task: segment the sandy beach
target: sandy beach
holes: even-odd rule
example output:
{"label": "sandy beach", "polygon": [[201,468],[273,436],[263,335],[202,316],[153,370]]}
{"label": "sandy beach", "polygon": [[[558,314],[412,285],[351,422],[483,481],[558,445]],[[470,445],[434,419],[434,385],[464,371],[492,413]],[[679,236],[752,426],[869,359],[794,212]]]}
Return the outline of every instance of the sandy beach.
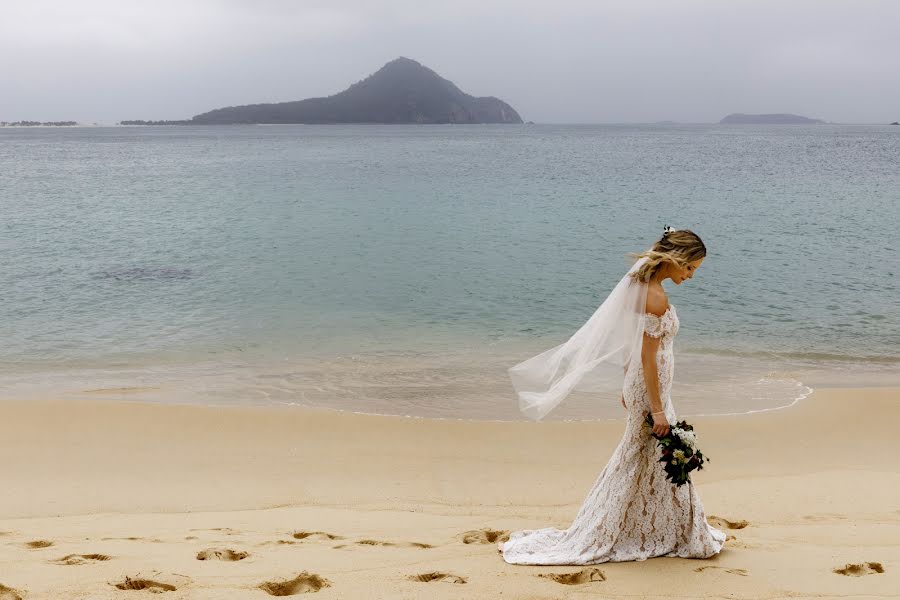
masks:
{"label": "sandy beach", "polygon": [[122,402],[101,396],[95,401],[0,401],[2,486],[0,497],[0,599],[121,598],[162,591],[169,598],[257,598],[315,592],[318,598],[489,598],[548,599],[588,597],[669,598],[900,598],[900,469],[897,465],[900,389],[820,389],[791,408],[748,415],[692,418],[710,464],[693,477],[711,520],[730,534],[724,551],[709,560],[658,559],[583,567],[527,567],[504,564],[494,541],[511,529],[567,525],[621,437],[623,422],[473,422],[374,416],[293,408],[218,408]]}

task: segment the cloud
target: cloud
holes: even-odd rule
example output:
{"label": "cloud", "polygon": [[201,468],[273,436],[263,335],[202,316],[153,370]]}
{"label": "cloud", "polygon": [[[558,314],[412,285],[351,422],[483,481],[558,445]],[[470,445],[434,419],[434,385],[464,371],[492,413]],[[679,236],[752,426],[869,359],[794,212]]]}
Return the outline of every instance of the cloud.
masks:
{"label": "cloud", "polygon": [[511,103],[527,120],[563,122],[609,122],[661,120],[714,121],[729,112],[793,111],[835,121],[895,121],[900,111],[900,83],[896,77],[900,47],[893,25],[900,20],[900,3],[874,0],[864,3],[832,1],[768,1],[632,0],[628,2],[459,0],[452,3],[399,0],[246,0],[137,1],[131,0],[32,1],[0,3],[0,55],[7,87],[0,99],[0,119],[70,119],[111,122],[125,118],[182,118],[223,105],[297,99],[334,93],[377,70],[385,62],[401,55],[415,58],[474,95],[496,95]]}

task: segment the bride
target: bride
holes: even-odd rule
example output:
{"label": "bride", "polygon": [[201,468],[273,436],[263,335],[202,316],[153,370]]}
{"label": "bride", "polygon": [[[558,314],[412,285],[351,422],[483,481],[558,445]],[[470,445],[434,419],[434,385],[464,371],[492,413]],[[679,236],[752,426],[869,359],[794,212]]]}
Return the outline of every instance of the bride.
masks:
{"label": "bride", "polygon": [[506,563],[528,565],[578,565],[637,560],[660,556],[706,559],[722,550],[726,534],[708,524],[698,492],[690,481],[680,487],[666,481],[656,441],[643,423],[647,412],[652,412],[653,432],[665,435],[678,418],[670,396],[674,366],[673,339],[680,326],[675,307],[669,304],[662,283],[668,278],[677,285],[693,277],[707,253],[704,244],[693,231],[667,228],[661,238],[647,251],[637,255],[637,261],[592,316],[568,341],[509,369],[522,412],[538,421],[572,391],[608,392],[611,385],[622,391],[618,398],[627,411],[624,435],[594,484],[571,525],[563,530],[552,528],[516,531],[497,545]]}

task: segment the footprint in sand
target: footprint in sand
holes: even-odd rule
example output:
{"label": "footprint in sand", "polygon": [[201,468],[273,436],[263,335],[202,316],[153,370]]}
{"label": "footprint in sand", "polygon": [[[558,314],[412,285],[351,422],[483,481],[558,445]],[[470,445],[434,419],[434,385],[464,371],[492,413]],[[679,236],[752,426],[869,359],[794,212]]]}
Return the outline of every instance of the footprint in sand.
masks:
{"label": "footprint in sand", "polygon": [[730,535],[726,535],[725,541],[729,548],[738,548],[747,549],[759,547],[757,545],[738,540],[738,538],[734,535],[728,534]]}
{"label": "footprint in sand", "polygon": [[341,536],[320,531],[314,531],[310,532],[306,531],[298,531],[293,533],[292,532],[292,537],[298,540],[302,540],[310,538],[315,538],[333,540],[339,540],[344,538]]}
{"label": "footprint in sand", "polygon": [[537,577],[547,578],[564,585],[580,585],[595,582],[602,582],[606,580],[605,576],[601,570],[597,568],[591,568],[572,573],[556,573],[538,574]]}
{"label": "footprint in sand", "polygon": [[198,553],[196,559],[201,561],[210,560],[233,561],[239,561],[248,557],[250,553],[242,551],[236,551],[224,548],[209,548]]}
{"label": "footprint in sand", "polygon": [[847,576],[860,576],[872,574],[879,574],[884,573],[884,568],[880,562],[868,562],[864,563],[847,564],[844,568],[834,568],[832,572]]}
{"label": "footprint in sand", "polygon": [[[261,546],[268,545],[294,545],[300,543],[294,540],[277,540],[273,541],[267,541],[256,544]],[[339,545],[337,546],[333,546],[333,548],[342,548],[346,545]]]}
{"label": "footprint in sand", "polygon": [[264,582],[258,587],[273,596],[286,596],[307,593],[317,592],[326,587],[331,585],[330,581],[316,574],[311,574],[305,571],[291,580],[276,582]]}
{"label": "footprint in sand", "polygon": [[706,520],[712,525],[721,529],[742,529],[748,526],[749,522],[745,520],[731,521],[721,517],[710,515]]}
{"label": "footprint in sand", "polygon": [[817,513],[819,514],[805,515],[803,518],[804,520],[816,522],[826,521],[833,520],[845,520],[848,518],[844,515],[835,513]]}
{"label": "footprint in sand", "polygon": [[36,540],[28,542],[24,545],[30,549],[37,549],[46,548],[54,545],[54,541],[44,540]]}
{"label": "footprint in sand", "polygon": [[393,542],[368,539],[365,539],[354,542],[358,545],[390,547],[412,547],[426,549],[434,548],[432,545],[418,542]]}
{"label": "footprint in sand", "polygon": [[0,600],[23,600],[22,595],[16,590],[6,586],[0,583]]}
{"label": "footprint in sand", "polygon": [[65,565],[80,565],[95,562],[106,561],[110,560],[110,556],[102,554],[70,554],[58,559],[51,561],[56,564]]}
{"label": "footprint in sand", "polygon": [[447,573],[435,572],[429,572],[431,573],[426,573],[408,576],[408,579],[416,582],[430,582],[439,581],[457,584],[463,584],[467,583],[466,578]]}
{"label": "footprint in sand", "polygon": [[219,527],[217,528],[198,528],[190,529],[190,531],[212,531],[226,534],[227,535],[238,535],[242,532],[231,528],[225,527]]}
{"label": "footprint in sand", "polygon": [[712,565],[708,566],[705,566],[694,569],[695,572],[702,572],[708,569],[723,569],[726,573],[743,576],[747,576],[748,572],[744,569],[736,568],[727,568],[719,566]]}
{"label": "footprint in sand", "polygon": [[480,530],[473,530],[462,533],[462,541],[466,544],[490,544],[498,542],[504,542],[508,540],[510,532],[505,530],[499,530],[484,529]]}
{"label": "footprint in sand", "polygon": [[167,583],[139,577],[133,578],[126,576],[124,581],[112,585],[121,590],[146,590],[156,593],[178,590],[175,585]]}

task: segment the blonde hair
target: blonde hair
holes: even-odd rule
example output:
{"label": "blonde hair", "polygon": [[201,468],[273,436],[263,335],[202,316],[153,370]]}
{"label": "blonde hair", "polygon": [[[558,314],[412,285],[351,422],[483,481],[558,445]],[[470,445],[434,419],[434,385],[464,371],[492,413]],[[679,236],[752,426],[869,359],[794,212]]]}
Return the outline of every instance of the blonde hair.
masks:
{"label": "blonde hair", "polygon": [[649,250],[638,254],[629,254],[636,260],[646,257],[648,260],[631,276],[646,283],[659,269],[666,262],[674,263],[684,268],[691,262],[706,256],[706,247],[698,235],[691,231],[686,229],[677,230],[667,229],[659,240],[655,242]]}

